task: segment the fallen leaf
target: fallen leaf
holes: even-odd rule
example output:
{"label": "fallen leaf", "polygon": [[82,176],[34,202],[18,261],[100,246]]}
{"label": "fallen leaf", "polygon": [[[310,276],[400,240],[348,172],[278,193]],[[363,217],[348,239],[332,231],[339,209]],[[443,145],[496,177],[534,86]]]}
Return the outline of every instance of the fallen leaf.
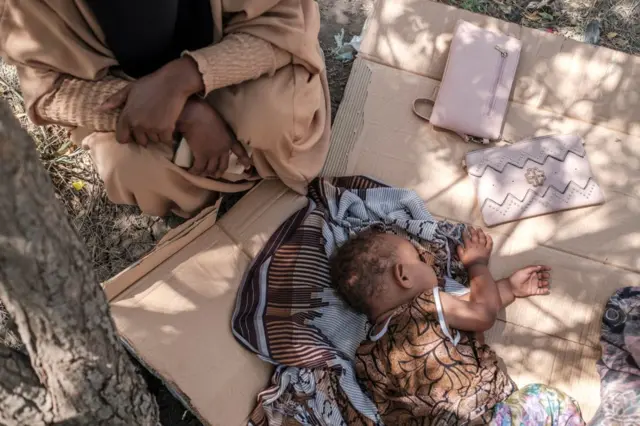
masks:
{"label": "fallen leaf", "polygon": [[66,142],[56,151],[56,155],[64,155],[69,153],[70,148],[72,148],[72,143],[70,140]]}
{"label": "fallen leaf", "polygon": [[583,42],[591,44],[598,45],[601,38],[601,29],[600,20],[595,19],[588,23],[584,31],[583,38]]}
{"label": "fallen leaf", "polygon": [[75,190],[79,191],[83,189],[85,185],[85,182],[79,180],[72,182],[72,186]]}
{"label": "fallen leaf", "polygon": [[547,6],[551,3],[552,0],[543,0],[541,1],[533,1],[527,4],[528,5],[524,8],[527,10],[537,10]]}
{"label": "fallen leaf", "polygon": [[511,14],[513,10],[512,6],[508,5],[500,5],[499,7],[504,14],[507,15]]}
{"label": "fallen leaf", "polygon": [[538,12],[539,16],[544,19],[550,21],[554,20],[555,18],[553,15],[545,12]]}
{"label": "fallen leaf", "polygon": [[610,32],[607,34],[607,38],[610,39],[612,39],[616,37],[619,34],[615,32]]}

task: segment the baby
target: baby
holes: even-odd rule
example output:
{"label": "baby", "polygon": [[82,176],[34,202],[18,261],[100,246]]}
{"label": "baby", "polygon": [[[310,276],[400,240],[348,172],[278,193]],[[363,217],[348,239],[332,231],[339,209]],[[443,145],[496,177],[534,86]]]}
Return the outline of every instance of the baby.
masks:
{"label": "baby", "polygon": [[395,235],[372,231],[367,231],[351,239],[340,248],[331,262],[332,281],[351,308],[367,315],[373,325],[368,340],[361,343],[356,355],[356,370],[359,378],[371,395],[386,425],[443,425],[483,423],[491,419],[493,407],[517,389],[510,378],[498,367],[496,353],[476,339],[476,334],[490,329],[495,322],[498,311],[516,298],[549,293],[550,268],[546,266],[529,266],[518,271],[509,277],[495,282],[487,267],[493,246],[492,239],[481,230],[469,227],[463,238],[464,244],[458,247],[458,254],[469,275],[471,292],[459,298],[438,290],[443,277],[438,277],[429,262],[425,263],[419,249],[406,239]]}

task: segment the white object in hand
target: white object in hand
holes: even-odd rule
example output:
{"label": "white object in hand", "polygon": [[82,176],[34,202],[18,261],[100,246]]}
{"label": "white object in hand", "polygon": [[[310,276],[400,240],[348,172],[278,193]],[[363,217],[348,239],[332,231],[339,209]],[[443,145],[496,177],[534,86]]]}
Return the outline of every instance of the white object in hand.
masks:
{"label": "white object in hand", "polygon": [[193,161],[193,155],[187,142],[186,139],[182,138],[174,154],[173,162],[178,166],[184,168],[191,168]]}

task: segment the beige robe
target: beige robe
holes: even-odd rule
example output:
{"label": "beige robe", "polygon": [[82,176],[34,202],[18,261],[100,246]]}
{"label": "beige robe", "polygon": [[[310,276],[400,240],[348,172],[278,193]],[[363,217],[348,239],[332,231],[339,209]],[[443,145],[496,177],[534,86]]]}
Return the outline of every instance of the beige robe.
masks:
{"label": "beige robe", "polygon": [[[245,173],[232,156],[229,169],[220,180],[194,176],[171,162],[172,152],[168,147],[154,145],[144,148],[133,144],[121,145],[116,142],[114,133],[102,129],[79,127],[72,132],[73,138],[91,151],[97,171],[105,183],[108,196],[114,203],[137,204],[146,214],[163,215],[170,211],[186,216],[195,213],[218,192],[236,192],[249,189],[258,178],[278,178],[298,193],[305,193],[307,184],[320,172],[329,147],[330,103],[322,53],[317,39],[320,23],[318,5],[312,0],[211,0],[215,29],[214,40],[222,46],[226,38],[245,34],[266,41],[278,51],[291,54],[287,64],[257,78],[248,72],[247,81],[213,91],[206,97],[232,128],[237,138],[250,152],[256,170],[251,174]],[[56,94],[65,78],[71,77],[90,82],[103,82],[117,71],[117,62],[105,43],[103,34],[91,12],[82,0],[46,0],[40,1],[0,0],[0,51],[6,60],[17,66],[27,109],[33,121],[40,124],[54,121],[38,114],[38,103]],[[206,60],[197,60],[207,87],[206,69]],[[214,73],[225,73],[225,68],[217,65]]]}

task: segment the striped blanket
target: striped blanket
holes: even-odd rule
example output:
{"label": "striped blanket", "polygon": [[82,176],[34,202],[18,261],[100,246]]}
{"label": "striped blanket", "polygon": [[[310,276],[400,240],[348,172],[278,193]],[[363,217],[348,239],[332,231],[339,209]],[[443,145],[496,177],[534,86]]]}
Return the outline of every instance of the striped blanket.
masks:
{"label": "striped blanket", "polygon": [[273,425],[382,425],[375,406],[359,385],[355,377],[353,359],[357,348],[366,335],[368,326],[366,318],[348,308],[331,286],[329,260],[333,252],[353,234],[374,226],[389,232],[404,235],[415,243],[428,245],[437,252],[436,259],[445,275],[445,291],[457,293],[468,292],[466,274],[460,262],[453,256],[464,226],[437,221],[427,211],[422,200],[413,191],[387,187],[363,176],[331,179],[317,179],[310,184],[308,206],[294,214],[279,227],[249,268],[238,293],[232,324],[234,335],[246,347],[265,360],[277,365],[270,387],[261,393],[249,424],[258,426]]}

